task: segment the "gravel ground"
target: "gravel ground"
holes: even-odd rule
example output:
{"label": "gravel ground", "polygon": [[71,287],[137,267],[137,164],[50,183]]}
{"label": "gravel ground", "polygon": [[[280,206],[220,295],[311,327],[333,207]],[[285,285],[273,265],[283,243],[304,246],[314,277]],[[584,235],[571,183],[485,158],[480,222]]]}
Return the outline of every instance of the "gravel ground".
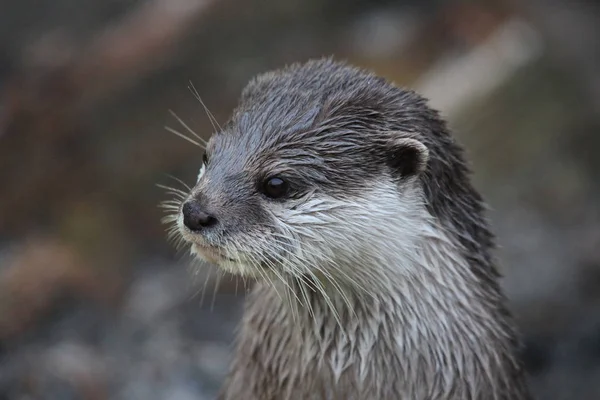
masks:
{"label": "gravel ground", "polygon": [[210,301],[201,306],[199,298],[189,283],[189,272],[185,267],[151,267],[136,278],[119,310],[107,311],[96,306],[64,299],[56,307],[55,313],[46,318],[47,322],[31,333],[5,344],[0,356],[0,399],[22,400],[29,399],[83,399],[198,400],[214,398],[226,371],[230,355],[230,348],[236,323],[239,318],[242,296],[217,294],[212,311]]}

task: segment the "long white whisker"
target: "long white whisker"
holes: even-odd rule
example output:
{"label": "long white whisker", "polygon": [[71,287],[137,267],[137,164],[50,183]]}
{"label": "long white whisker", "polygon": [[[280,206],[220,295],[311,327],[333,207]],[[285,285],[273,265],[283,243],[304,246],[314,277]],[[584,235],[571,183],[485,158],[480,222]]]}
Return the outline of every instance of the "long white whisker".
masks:
{"label": "long white whisker", "polygon": [[211,313],[214,312],[214,306],[218,289],[219,289],[222,276],[223,275],[219,272],[217,272],[217,278],[215,282],[213,294],[212,298],[211,305],[210,309]]}
{"label": "long white whisker", "polygon": [[306,285],[297,278],[295,278],[296,282],[296,285],[300,291],[302,295],[305,300],[306,308],[308,309],[309,315],[313,320],[313,321],[316,325],[316,318],[312,304],[308,295],[306,292]]}
{"label": "long white whisker", "polygon": [[[282,255],[293,258],[298,264],[303,264],[307,262],[307,261],[300,258],[289,250],[282,246],[288,243],[285,243],[273,237],[270,239],[273,244],[279,245],[274,249],[273,253],[278,250],[284,253]],[[317,289],[311,284],[310,280],[306,280],[306,278],[303,273],[303,270],[299,269],[294,263],[286,263],[285,266],[289,268],[296,274],[298,278],[302,279],[304,283],[308,285],[310,289],[316,291]]]}
{"label": "long white whisker", "polygon": [[163,128],[170,132],[195,145],[203,149],[205,149],[205,147],[196,141],[177,131],[172,128],[166,126]]}
{"label": "long white whisker", "polygon": [[[276,271],[277,266],[267,257],[264,261],[269,269],[269,271],[275,275],[284,285],[285,292],[292,311],[292,317],[295,322],[298,315],[299,315],[297,305],[301,305],[303,304],[293,288],[285,278]],[[292,299],[292,295],[296,300]]]}
{"label": "long white whisker", "polygon": [[215,132],[217,131],[217,126],[220,132],[222,129],[218,122],[214,116],[202,100],[200,95],[198,91],[190,79],[189,84],[190,84],[189,89],[197,100],[200,102],[204,109]]}
{"label": "long white whisker", "polygon": [[179,204],[173,203],[168,203],[164,202],[156,206],[159,208],[161,208],[167,210],[171,210],[176,212],[179,210],[180,202]]}
{"label": "long white whisker", "polygon": [[[330,266],[341,274],[343,279],[348,280],[350,284],[367,294],[371,294],[366,288],[352,277],[350,276],[341,269],[334,260],[328,257],[325,260],[329,266]],[[324,274],[326,273],[324,269],[320,268],[317,263],[313,263],[311,266],[320,270]],[[286,237],[277,233],[273,232],[272,235],[276,238],[286,239]],[[306,260],[301,260],[295,254],[291,254],[288,250],[288,254],[294,257],[298,260],[306,262]],[[278,242],[284,244],[289,244],[276,240],[278,239],[272,239]],[[333,276],[329,273],[330,277]]]}
{"label": "long white whisker", "polygon": [[[283,299],[276,286],[272,280],[271,280],[267,271],[262,271],[262,268],[259,261],[258,260],[254,255],[252,252],[247,252],[246,254],[250,259],[256,271],[273,287],[277,295],[282,302],[284,300]],[[279,279],[284,283],[286,282],[282,279],[282,277],[275,275]],[[269,271],[275,272],[270,268],[269,266]]]}
{"label": "long white whisker", "polygon": [[200,295],[199,307],[202,308],[204,302],[205,296],[207,289],[208,283],[212,275],[213,269],[208,263],[201,259],[194,256],[191,261],[191,269],[195,275],[199,275],[199,271],[205,271],[205,277],[204,284],[199,287],[192,296],[192,298],[197,297],[199,293]]}
{"label": "long white whisker", "polygon": [[[261,257],[262,262],[268,267],[268,271],[261,272],[262,268],[259,261],[257,261],[257,257],[252,250],[246,252],[246,254],[253,262],[258,273],[273,286],[274,289],[280,298],[282,300],[277,288],[269,277],[272,273],[284,286],[285,293],[289,303],[292,308],[292,315],[295,321],[297,312],[296,308],[296,304],[302,304],[302,302],[288,282],[285,278],[283,274],[277,271],[277,265],[275,265],[268,255],[265,257]],[[294,296],[297,302],[293,301],[290,295]]]}
{"label": "long white whisker", "polygon": [[323,296],[323,298],[330,309],[332,313],[334,318],[340,327],[343,331],[343,325],[342,325],[340,317],[336,308],[319,279],[316,277],[312,271],[308,270],[307,273],[312,276],[314,281],[318,288],[319,293]]}
{"label": "long white whisker", "polygon": [[192,189],[189,185],[182,180],[170,174],[166,174],[166,176],[176,181],[182,185],[189,191],[193,190]]}
{"label": "long white whisker", "polygon": [[340,295],[352,315],[356,317],[356,313],[355,312],[354,307],[348,296],[338,282],[334,279],[332,275],[324,269],[319,267],[315,265],[316,270],[321,273]]}
{"label": "long white whisker", "polygon": [[[340,328],[343,328],[338,312],[334,304],[329,296],[326,291],[321,282],[311,270],[310,265],[305,269],[305,273],[309,274],[313,278],[313,282],[316,286],[317,290],[321,295],[330,309]],[[286,229],[288,236],[293,235],[289,226],[284,227],[280,227],[280,229]],[[287,253],[291,255],[291,253],[285,249],[281,249]],[[275,232],[274,236],[277,237],[277,235]]]}
{"label": "long white whisker", "polygon": [[170,214],[178,211],[178,207],[177,206],[169,205],[159,205],[156,207],[163,209],[163,211],[168,213]]}
{"label": "long white whisker", "polygon": [[169,110],[170,114],[175,118],[176,118],[179,123],[189,132],[195,137],[206,147],[207,143],[206,140],[201,137],[190,128],[173,110]]}
{"label": "long white whisker", "polygon": [[157,187],[167,190],[167,191],[177,193],[183,196],[187,196],[187,194],[186,192],[179,189],[168,186],[161,184],[156,184]]}
{"label": "long white whisker", "polygon": [[169,200],[165,200],[160,203],[160,204],[175,205],[180,205],[181,203],[182,202],[178,199],[171,199]]}
{"label": "long white whisker", "polygon": [[202,288],[202,292],[200,302],[200,307],[202,307],[205,298],[209,280],[212,278],[212,272],[213,274],[212,268],[208,267],[207,269],[208,269],[203,287]]}

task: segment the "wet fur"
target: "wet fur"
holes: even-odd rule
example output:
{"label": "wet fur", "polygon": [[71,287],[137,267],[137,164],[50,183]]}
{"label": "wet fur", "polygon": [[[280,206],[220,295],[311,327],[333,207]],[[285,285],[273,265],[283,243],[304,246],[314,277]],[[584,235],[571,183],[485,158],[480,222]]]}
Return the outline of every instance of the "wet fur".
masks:
{"label": "wet fur", "polygon": [[[464,260],[459,249],[421,205],[418,193],[410,194],[407,187],[400,198],[396,187],[383,187],[375,190],[340,213],[352,212],[356,225],[331,224],[332,230],[320,233],[341,245],[333,251],[330,245],[320,249],[321,236],[306,244],[320,259],[320,251],[340,252],[344,255],[336,258],[339,265],[362,270],[349,273],[362,283],[368,294],[350,289],[351,308],[338,296],[334,303],[342,321],[341,326],[332,316],[331,307],[316,294],[311,295],[312,315],[308,308],[300,308],[300,315],[287,303],[280,300],[278,293],[285,290],[284,286],[259,285],[249,297],[233,368],[221,399],[527,399],[527,393],[520,366],[514,355],[512,329],[497,322],[504,317],[504,311],[497,306],[495,297],[488,294]],[[364,247],[345,248],[342,240],[359,235],[351,243],[364,242]],[[326,211],[323,220],[335,220],[344,216]],[[336,290],[331,287],[329,293],[335,297]],[[345,282],[343,274],[335,279]],[[343,289],[353,284],[346,281]]]}
{"label": "wet fur", "polygon": [[[218,246],[236,260],[219,265],[228,271],[262,278],[248,298],[232,368],[219,398],[223,399],[529,399],[524,373],[517,356],[519,343],[499,285],[499,275],[492,256],[493,238],[485,218],[483,200],[470,184],[469,172],[460,147],[455,143],[442,119],[415,93],[398,88],[369,73],[329,60],[317,60],[259,76],[248,85],[229,123],[207,143],[209,161],[190,194],[221,220],[219,228],[199,236],[187,231],[176,216],[182,236],[188,241]],[[290,200],[269,201],[257,194],[257,183],[271,174],[284,175],[295,187]]]}

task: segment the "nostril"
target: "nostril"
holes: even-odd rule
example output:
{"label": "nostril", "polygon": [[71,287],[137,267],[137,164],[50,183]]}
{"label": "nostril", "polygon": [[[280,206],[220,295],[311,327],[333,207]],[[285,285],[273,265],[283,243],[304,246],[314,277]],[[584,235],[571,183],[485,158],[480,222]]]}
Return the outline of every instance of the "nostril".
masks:
{"label": "nostril", "polygon": [[184,225],[188,228],[193,231],[197,231],[216,225],[217,219],[211,215],[205,212],[197,201],[192,200],[184,203],[182,210],[183,218]]}
{"label": "nostril", "polygon": [[216,218],[215,218],[208,214],[204,213],[201,214],[203,215],[198,216],[198,222],[205,228],[215,225],[217,222]]}

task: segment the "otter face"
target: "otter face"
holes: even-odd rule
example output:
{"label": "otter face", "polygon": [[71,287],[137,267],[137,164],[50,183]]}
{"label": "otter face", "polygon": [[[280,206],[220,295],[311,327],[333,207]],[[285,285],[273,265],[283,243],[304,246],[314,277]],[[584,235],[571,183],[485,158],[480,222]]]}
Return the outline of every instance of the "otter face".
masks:
{"label": "otter face", "polygon": [[[259,276],[265,273],[301,275],[319,272],[331,275],[342,273],[339,269],[372,255],[376,258],[377,248],[372,242],[385,243],[387,231],[383,227],[396,222],[400,231],[414,232],[411,226],[419,223],[423,208],[419,182],[416,178],[427,158],[427,150],[419,141],[405,138],[390,138],[387,147],[375,152],[375,147],[349,141],[348,132],[328,133],[324,137],[316,131],[306,131],[278,135],[279,144],[260,142],[253,144],[253,134],[226,132],[218,134],[210,141],[195,185],[181,207],[178,222],[181,234],[192,246],[192,251],[202,258],[231,272],[244,275]],[[340,147],[334,151],[332,143]],[[412,240],[407,236],[406,244]]]}
{"label": "otter face", "polygon": [[386,124],[372,100],[357,98],[353,92],[341,91],[329,97],[317,91],[307,95],[305,90],[287,90],[268,79],[253,83],[254,89],[245,91],[241,104],[224,130],[214,135],[208,143],[197,182],[181,205],[177,223],[182,237],[191,244],[192,252],[232,273],[257,277],[269,275],[301,277],[306,275],[361,279],[361,272],[354,267],[362,261],[369,263],[387,253],[389,226],[395,226],[394,239],[403,238],[408,249],[414,239],[415,225],[422,223],[424,209],[419,176],[427,167],[428,151],[424,144],[409,133],[386,130]]}

